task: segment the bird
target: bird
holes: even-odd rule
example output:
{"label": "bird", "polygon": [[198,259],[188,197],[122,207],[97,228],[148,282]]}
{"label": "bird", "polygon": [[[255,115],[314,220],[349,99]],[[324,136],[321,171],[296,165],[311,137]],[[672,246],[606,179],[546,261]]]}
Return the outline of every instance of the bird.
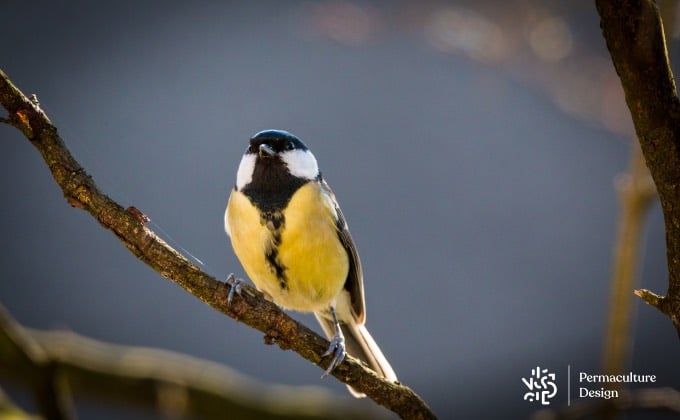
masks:
{"label": "bird", "polygon": [[[285,309],[313,313],[331,343],[324,356],[333,356],[322,378],[331,373],[344,359],[347,353],[363,362],[390,381],[397,381],[395,372],[365,326],[366,312],[361,262],[346,221],[333,192],[321,174],[315,156],[298,137],[284,130],[263,130],[251,137],[238,167],[235,184],[231,190],[224,216],[225,229],[235,253],[248,276],[265,297]],[[359,398],[366,396],[348,386],[350,393]]]}

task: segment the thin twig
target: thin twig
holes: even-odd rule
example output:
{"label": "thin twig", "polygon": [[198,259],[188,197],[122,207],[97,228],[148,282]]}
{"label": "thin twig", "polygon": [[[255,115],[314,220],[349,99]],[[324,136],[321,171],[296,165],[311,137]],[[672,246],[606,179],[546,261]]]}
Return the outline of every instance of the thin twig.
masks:
{"label": "thin twig", "polygon": [[641,240],[645,217],[656,194],[652,180],[646,167],[639,145],[635,141],[632,145],[631,157],[628,172],[624,175],[618,178],[616,185],[619,196],[620,210],[612,267],[611,291],[609,311],[603,354],[602,371],[606,374],[618,374],[624,371],[630,352],[633,291],[639,270],[638,266],[640,258]]}

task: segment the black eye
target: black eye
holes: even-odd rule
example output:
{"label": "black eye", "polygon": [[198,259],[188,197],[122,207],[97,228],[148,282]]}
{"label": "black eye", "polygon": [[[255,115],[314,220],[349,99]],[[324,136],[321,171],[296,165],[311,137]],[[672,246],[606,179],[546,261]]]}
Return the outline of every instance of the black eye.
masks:
{"label": "black eye", "polygon": [[295,148],[295,143],[292,141],[287,141],[285,145],[285,150],[294,150]]}

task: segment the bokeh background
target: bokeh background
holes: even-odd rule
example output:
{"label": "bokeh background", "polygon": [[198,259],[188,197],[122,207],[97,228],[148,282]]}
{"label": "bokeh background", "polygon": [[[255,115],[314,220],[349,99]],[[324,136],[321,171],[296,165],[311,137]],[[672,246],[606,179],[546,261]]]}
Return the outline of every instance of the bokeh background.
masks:
{"label": "bokeh background", "polygon": [[[555,403],[566,404],[566,369],[596,373],[600,366],[618,203],[613,183],[627,167],[633,133],[620,85],[607,54],[593,2],[523,1],[394,2],[272,1],[249,2],[6,2],[0,15],[1,67],[26,93],[35,93],[75,156],[107,193],[125,206],[134,205],[152,218],[168,241],[202,259],[205,270],[221,279],[231,272],[244,275],[223,231],[223,211],[247,138],[261,129],[280,128],[296,133],[313,150],[346,215],[364,265],[369,327],[403,382],[420,394],[442,418],[527,417],[539,407],[521,399],[526,390],[521,380],[537,365],[557,372],[561,390]],[[262,335],[215,312],[137,260],[88,215],[67,205],[38,153],[13,127],[0,126],[1,235],[5,238],[0,260],[0,301],[23,325],[44,329],[65,329],[117,344],[166,348],[223,363],[266,383],[321,385],[350,400],[343,385],[332,379],[319,380],[320,370],[295,354],[263,345]],[[680,387],[677,335],[666,317],[636,300],[632,372],[658,375],[657,385]],[[646,224],[640,286],[662,293],[667,289],[661,209],[655,204]],[[104,403],[84,401],[77,405],[81,418],[104,418],[118,412]],[[318,330],[312,316],[293,314]],[[124,418],[150,418],[131,409]],[[670,39],[673,60],[677,38]]]}

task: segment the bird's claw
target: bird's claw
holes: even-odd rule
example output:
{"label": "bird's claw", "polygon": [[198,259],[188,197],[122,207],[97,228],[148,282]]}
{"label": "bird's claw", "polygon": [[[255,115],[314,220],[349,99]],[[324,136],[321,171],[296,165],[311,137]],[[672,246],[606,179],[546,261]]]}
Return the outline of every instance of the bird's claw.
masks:
{"label": "bird's claw", "polygon": [[326,370],[321,377],[322,379],[329,375],[337,366],[341,364],[345,357],[346,356],[345,341],[344,337],[341,332],[337,332],[330,341],[330,345],[328,349],[321,357],[332,356],[331,362]]}
{"label": "bird's claw", "polygon": [[227,303],[228,307],[231,303],[235,292],[240,295],[241,295],[242,286],[244,281],[235,277],[233,273],[230,273],[225,282],[230,286],[230,289],[227,298]]}

